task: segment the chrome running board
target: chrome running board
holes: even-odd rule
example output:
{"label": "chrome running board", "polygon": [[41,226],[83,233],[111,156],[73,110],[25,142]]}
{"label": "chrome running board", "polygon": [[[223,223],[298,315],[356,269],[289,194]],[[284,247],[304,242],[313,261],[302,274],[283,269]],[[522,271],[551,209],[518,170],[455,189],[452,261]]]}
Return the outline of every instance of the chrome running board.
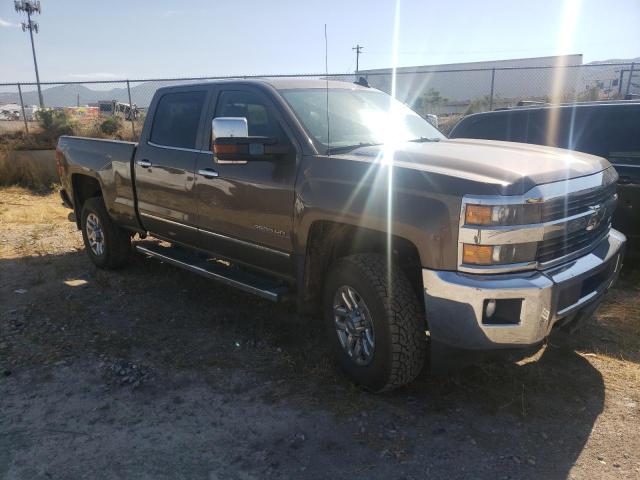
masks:
{"label": "chrome running board", "polygon": [[268,277],[252,273],[230,266],[225,266],[218,262],[213,262],[182,249],[161,246],[157,243],[147,242],[135,245],[137,251],[166,263],[170,264],[243,291],[274,302],[279,301],[288,290],[286,285]]}

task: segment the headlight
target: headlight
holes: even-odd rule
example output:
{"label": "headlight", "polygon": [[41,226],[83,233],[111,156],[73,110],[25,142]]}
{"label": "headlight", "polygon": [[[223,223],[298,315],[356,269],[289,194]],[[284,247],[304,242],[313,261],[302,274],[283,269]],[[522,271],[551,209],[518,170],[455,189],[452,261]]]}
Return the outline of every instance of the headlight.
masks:
{"label": "headlight", "polygon": [[538,223],[541,217],[540,204],[525,204],[489,205],[467,204],[465,210],[465,225],[495,226],[518,225]]}
{"label": "headlight", "polygon": [[527,243],[503,245],[487,245],[463,244],[463,263],[473,265],[484,265],[482,266],[530,262],[535,260],[537,249],[537,242]]}

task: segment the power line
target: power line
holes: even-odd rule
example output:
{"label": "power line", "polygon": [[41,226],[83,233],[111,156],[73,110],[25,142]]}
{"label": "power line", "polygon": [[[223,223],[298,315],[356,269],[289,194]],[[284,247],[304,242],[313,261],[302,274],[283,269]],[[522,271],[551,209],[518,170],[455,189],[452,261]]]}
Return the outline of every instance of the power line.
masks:
{"label": "power line", "polygon": [[359,72],[359,57],[362,51],[363,47],[358,44],[356,46],[352,48],[356,53],[356,74],[360,73]]}
{"label": "power line", "polygon": [[43,97],[40,82],[33,35],[34,30],[37,34],[39,30],[39,24],[31,20],[31,15],[35,13],[41,14],[41,8],[40,1],[22,0],[14,0],[14,6],[17,13],[26,12],[27,14],[28,22],[22,22],[22,28],[23,32],[28,30],[30,35],[36,78],[40,107],[44,107]]}

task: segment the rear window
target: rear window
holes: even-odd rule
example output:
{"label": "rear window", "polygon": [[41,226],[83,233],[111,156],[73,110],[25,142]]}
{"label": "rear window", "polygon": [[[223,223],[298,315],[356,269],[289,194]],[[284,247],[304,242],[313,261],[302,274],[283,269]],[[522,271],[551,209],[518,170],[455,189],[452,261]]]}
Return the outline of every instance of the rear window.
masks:
{"label": "rear window", "polygon": [[514,113],[510,112],[508,113],[498,113],[474,116],[470,117],[454,130],[451,138],[470,138],[519,142],[526,142],[527,120],[526,114],[520,112]]}
{"label": "rear window", "polygon": [[159,145],[183,148],[195,148],[197,133],[206,93],[205,91],[195,91],[191,92],[183,92],[169,93],[162,96],[158,103],[154,116],[150,140],[151,142]]}

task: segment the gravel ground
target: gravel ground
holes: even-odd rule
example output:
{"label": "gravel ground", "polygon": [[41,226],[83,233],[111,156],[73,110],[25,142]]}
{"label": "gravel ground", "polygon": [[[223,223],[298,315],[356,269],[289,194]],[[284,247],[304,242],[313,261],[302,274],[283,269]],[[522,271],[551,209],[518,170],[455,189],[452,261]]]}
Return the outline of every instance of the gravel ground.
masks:
{"label": "gravel ground", "polygon": [[572,336],[554,335],[543,350],[527,361],[483,364],[443,378],[423,375],[410,386],[386,395],[371,395],[356,388],[335,369],[325,350],[318,318],[300,316],[284,306],[274,305],[152,260],[134,256],[129,267],[115,273],[96,270],[82,252],[81,237],[54,195],[37,195],[18,189],[0,189],[0,479],[101,479],[406,478],[489,478],[640,478],[640,269],[626,266],[623,277],[589,326]]}

